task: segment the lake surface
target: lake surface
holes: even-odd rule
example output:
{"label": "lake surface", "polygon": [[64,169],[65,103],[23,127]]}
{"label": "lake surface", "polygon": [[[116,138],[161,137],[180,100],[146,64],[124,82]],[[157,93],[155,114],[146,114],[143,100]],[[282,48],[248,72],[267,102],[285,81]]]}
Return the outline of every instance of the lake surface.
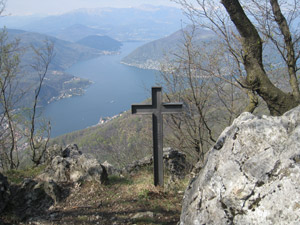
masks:
{"label": "lake surface", "polygon": [[54,137],[77,130],[83,129],[98,123],[100,117],[109,117],[130,109],[131,104],[141,102],[150,96],[150,87],[155,85],[157,71],[140,69],[124,65],[120,63],[121,59],[143,43],[137,42],[124,43],[120,55],[114,55],[102,56],[98,58],[78,63],[72,66],[67,72],[79,77],[86,78],[94,82],[86,91],[83,96],[77,96],[57,101],[52,103],[45,107],[44,115],[51,121],[52,131],[52,137]]}

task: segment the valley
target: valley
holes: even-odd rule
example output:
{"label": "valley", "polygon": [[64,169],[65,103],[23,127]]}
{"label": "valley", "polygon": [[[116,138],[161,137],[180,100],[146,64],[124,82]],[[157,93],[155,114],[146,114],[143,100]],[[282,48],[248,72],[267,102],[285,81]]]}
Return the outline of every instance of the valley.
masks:
{"label": "valley", "polygon": [[97,124],[101,117],[111,117],[125,111],[130,109],[131,104],[141,102],[149,97],[149,91],[156,81],[157,71],[151,70],[145,70],[120,64],[121,59],[143,43],[144,42],[124,42],[119,54],[105,55],[89,60],[78,63],[69,68],[66,72],[91,81],[94,83],[87,88],[84,95],[61,100],[53,103],[46,106],[44,112],[44,116],[52,121],[52,137],[56,137],[63,134],[83,129]]}
{"label": "valley", "polygon": [[[210,1],[176,0],[169,2],[162,0],[101,1],[89,0],[32,0],[28,1],[0,0],[0,28],[0,87],[0,224],[90,224],[127,225],[164,224],[174,225],[223,224],[298,224],[300,216],[300,157],[299,153],[300,115],[299,54],[300,42],[299,21],[300,1],[242,1],[234,0]],[[11,2],[17,13],[11,17],[6,8]]]}
{"label": "valley", "polygon": [[[23,100],[18,102],[15,106],[20,107],[26,107],[30,105],[33,100],[32,98],[34,91],[37,87],[39,79],[39,74],[41,71],[34,70],[38,58],[34,51],[37,50],[43,52],[46,41],[54,46],[53,53],[54,54],[49,66],[47,74],[40,97],[39,106],[45,106],[54,101],[61,99],[84,94],[85,89],[93,83],[86,79],[74,76],[66,72],[69,67],[78,62],[98,57],[101,55],[116,54],[109,49],[104,48],[100,50],[82,45],[58,39],[54,37],[37,33],[22,30],[8,29],[4,29],[4,39],[7,35],[7,42],[12,42],[15,40],[19,40],[18,47],[23,50],[19,55],[20,59],[19,72],[17,73],[19,84],[16,84],[18,94],[25,93]],[[118,46],[114,49],[117,50]]]}
{"label": "valley", "polygon": [[62,14],[39,17],[37,16],[31,16],[5,17],[0,20],[0,26],[6,26],[10,28],[21,29],[29,31],[41,33],[53,36],[68,41],[75,42],[89,35],[106,35],[119,41],[151,41],[168,35],[181,28],[181,22],[184,23],[188,21],[179,8],[159,5],[157,6],[147,4],[143,4],[136,7],[112,8],[108,7],[98,8],[83,8],[70,11]]}
{"label": "valley", "polygon": [[[42,16],[13,16],[5,17],[0,20],[0,25],[7,26],[8,40],[20,39],[20,46],[26,50],[21,56],[22,73],[20,74],[21,86],[20,93],[26,90],[26,94],[17,106],[19,107],[30,106],[33,101],[32,97],[39,78],[31,66],[35,57],[31,47],[42,48],[45,39],[54,45],[54,56],[48,69],[48,73],[43,85],[38,103],[45,118],[50,120],[52,125],[52,137],[76,130],[82,129],[95,125],[101,117],[111,117],[129,109],[131,103],[140,102],[148,97],[148,89],[155,84],[157,72],[150,70],[154,67],[149,67],[145,70],[120,64],[122,59],[140,46],[155,39],[169,35],[180,27],[179,23],[184,17],[178,8],[162,6],[143,5],[135,8],[109,8],[79,9],[58,15]],[[130,16],[135,14],[135,19]],[[94,99],[99,99],[97,103]]]}

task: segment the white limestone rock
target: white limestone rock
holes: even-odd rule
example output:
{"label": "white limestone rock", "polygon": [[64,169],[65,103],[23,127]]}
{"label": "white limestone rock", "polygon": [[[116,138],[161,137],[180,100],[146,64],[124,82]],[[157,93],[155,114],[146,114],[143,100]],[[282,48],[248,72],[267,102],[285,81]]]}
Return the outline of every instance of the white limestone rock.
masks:
{"label": "white limestone rock", "polygon": [[48,181],[52,180],[56,182],[70,182],[74,183],[84,181],[90,181],[94,180],[100,183],[105,183],[107,180],[107,173],[105,169],[97,160],[93,158],[89,158],[85,155],[81,153],[76,145],[70,145],[62,152],[62,156],[56,156],[51,162],[49,166],[45,169],[44,173],[37,177],[42,180]]}
{"label": "white limestone rock", "polygon": [[244,113],[233,122],[232,126],[225,129],[214,146],[207,155],[204,167],[191,182],[185,193],[180,225],[237,224],[243,225],[258,224],[270,225],[279,224],[299,224],[300,216],[300,106],[279,117],[257,117],[249,113]]}

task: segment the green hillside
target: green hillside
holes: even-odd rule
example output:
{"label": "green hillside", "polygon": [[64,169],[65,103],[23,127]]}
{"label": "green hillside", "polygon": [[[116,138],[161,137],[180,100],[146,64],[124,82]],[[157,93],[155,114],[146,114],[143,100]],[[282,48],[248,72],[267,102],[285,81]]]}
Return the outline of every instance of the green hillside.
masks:
{"label": "green hillside", "polygon": [[152,127],[151,116],[139,116],[131,115],[131,112],[125,112],[117,118],[111,120],[103,124],[66,134],[56,138],[51,141],[51,145],[56,144],[64,146],[75,142],[83,152],[92,154],[95,157],[102,162],[107,160],[116,166],[121,167],[132,161],[137,160],[144,157],[152,152]]}
{"label": "green hillside", "polygon": [[[66,134],[56,138],[52,139],[50,145],[57,144],[64,146],[69,144],[76,143],[83,152],[88,153],[92,155],[102,162],[107,161],[118,167],[122,167],[127,164],[144,157],[152,153],[152,115],[132,115],[130,110],[104,123],[85,129]],[[197,146],[194,142],[201,138],[205,142],[201,151],[205,152],[211,147],[214,142],[208,137],[204,137],[207,133],[206,129],[201,122],[198,128],[199,115],[196,108],[193,107],[187,108],[188,100],[183,105],[185,112],[179,116],[186,116],[181,118],[180,130],[174,126],[172,115],[164,115],[164,147],[172,147],[186,153],[188,162],[196,163],[198,155]],[[248,103],[245,95],[239,89],[235,89],[236,96],[231,103],[235,113],[230,113],[220,98],[217,93],[211,93],[206,107],[203,111],[207,125],[211,130],[212,136],[216,139],[224,129],[237,116],[244,110]],[[266,108],[264,104],[260,104],[254,114],[260,115],[266,113]],[[232,88],[230,85],[223,85],[224,90]],[[167,97],[163,100],[167,103]],[[186,91],[186,95],[190,94]],[[191,123],[195,123],[194,127]],[[190,132],[196,132],[195,134]]]}

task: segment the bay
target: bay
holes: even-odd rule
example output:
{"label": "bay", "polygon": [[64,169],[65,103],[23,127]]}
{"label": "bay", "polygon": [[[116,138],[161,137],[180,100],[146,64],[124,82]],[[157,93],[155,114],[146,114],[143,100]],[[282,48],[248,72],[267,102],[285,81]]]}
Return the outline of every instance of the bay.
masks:
{"label": "bay", "polygon": [[51,121],[51,137],[55,137],[60,135],[92,126],[98,123],[100,117],[110,117],[130,109],[131,104],[141,102],[150,96],[150,87],[155,85],[155,78],[158,71],[141,69],[121,64],[121,59],[143,43],[139,42],[128,42],[123,44],[120,55],[106,55],[90,60],[78,63],[65,71],[78,77],[86,78],[94,82],[86,91],[84,95],[80,96],[76,96],[54,102],[46,106],[43,113],[45,117]]}

